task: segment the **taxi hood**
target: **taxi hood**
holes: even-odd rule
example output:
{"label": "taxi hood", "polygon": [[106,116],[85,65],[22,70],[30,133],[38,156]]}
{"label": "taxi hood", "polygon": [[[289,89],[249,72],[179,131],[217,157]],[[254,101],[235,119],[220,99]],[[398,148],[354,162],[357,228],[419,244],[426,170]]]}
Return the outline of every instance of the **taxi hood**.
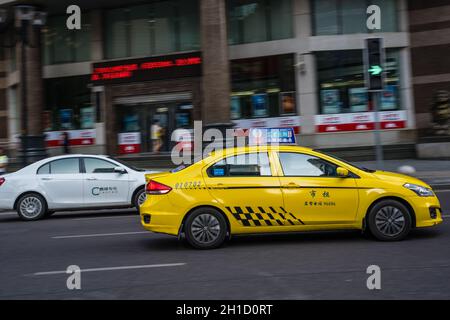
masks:
{"label": "taxi hood", "polygon": [[400,184],[401,185],[408,183],[414,184],[430,188],[430,186],[426,183],[419,179],[406,175],[398,173],[391,172],[385,171],[377,171],[371,174],[379,179],[384,181],[388,181]]}

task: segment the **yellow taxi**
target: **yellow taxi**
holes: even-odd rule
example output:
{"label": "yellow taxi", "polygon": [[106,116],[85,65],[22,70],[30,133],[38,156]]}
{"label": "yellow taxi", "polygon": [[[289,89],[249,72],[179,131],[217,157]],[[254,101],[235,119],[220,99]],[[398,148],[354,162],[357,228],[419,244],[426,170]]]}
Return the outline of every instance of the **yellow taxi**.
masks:
{"label": "yellow taxi", "polygon": [[181,167],[169,172],[146,175],[147,200],[140,206],[141,222],[146,230],[178,236],[187,240],[193,247],[203,249],[220,247],[231,235],[240,234],[348,229],[358,229],[370,233],[377,239],[385,241],[404,239],[412,228],[431,227],[442,222],[440,203],[429,185],[415,178],[395,173],[360,168],[340,159],[309,148],[294,146],[251,146],[220,150],[189,166]]}

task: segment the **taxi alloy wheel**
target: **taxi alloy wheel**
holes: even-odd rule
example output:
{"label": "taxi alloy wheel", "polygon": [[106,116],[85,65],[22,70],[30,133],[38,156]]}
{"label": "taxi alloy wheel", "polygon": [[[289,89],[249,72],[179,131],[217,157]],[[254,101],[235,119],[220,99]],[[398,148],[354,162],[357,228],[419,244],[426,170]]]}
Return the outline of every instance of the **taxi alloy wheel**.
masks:
{"label": "taxi alloy wheel", "polygon": [[20,198],[17,204],[17,212],[19,216],[22,220],[30,221],[37,220],[42,218],[46,215],[47,209],[46,203],[43,197],[38,194],[26,194]]}
{"label": "taxi alloy wheel", "polygon": [[369,213],[369,227],[371,232],[378,240],[391,241],[401,240],[406,237],[411,229],[412,221],[409,211],[402,203],[394,200],[385,200],[375,205]]}
{"label": "taxi alloy wheel", "polygon": [[185,224],[185,233],[186,239],[191,246],[200,249],[212,249],[221,246],[225,240],[227,232],[227,225],[223,215],[213,208],[201,208],[193,211],[188,217]]}

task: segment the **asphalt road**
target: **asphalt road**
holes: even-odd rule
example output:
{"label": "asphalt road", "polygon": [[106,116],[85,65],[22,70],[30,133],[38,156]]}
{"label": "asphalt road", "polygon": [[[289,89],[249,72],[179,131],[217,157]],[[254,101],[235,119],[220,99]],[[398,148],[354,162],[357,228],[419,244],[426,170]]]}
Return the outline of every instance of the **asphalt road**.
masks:
{"label": "asphalt road", "polygon": [[[409,238],[403,242],[383,243],[362,237],[359,232],[350,231],[235,237],[223,248],[210,251],[200,251],[192,249],[181,243],[175,237],[144,232],[140,225],[138,216],[131,211],[101,211],[103,212],[59,213],[48,219],[30,223],[21,222],[13,213],[0,213],[0,299],[450,299],[450,223],[446,221],[438,227],[413,231]],[[66,286],[67,275],[65,271],[69,265],[77,265],[86,272],[81,272],[81,290],[68,290]],[[366,270],[369,265],[378,265],[381,269],[381,290],[368,290],[366,286],[367,275]],[[444,209],[444,217],[450,218],[450,191],[443,191],[438,193]]]}

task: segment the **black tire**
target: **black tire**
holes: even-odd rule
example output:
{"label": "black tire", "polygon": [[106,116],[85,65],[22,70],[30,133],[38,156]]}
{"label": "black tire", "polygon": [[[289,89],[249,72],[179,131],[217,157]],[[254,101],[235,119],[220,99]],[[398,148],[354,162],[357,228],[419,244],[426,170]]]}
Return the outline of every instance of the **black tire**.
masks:
{"label": "black tire", "polygon": [[133,200],[133,204],[139,214],[140,212],[139,206],[140,198],[141,197],[143,196],[141,195],[145,195],[145,188],[140,188],[136,193]]}
{"label": "black tire", "polygon": [[45,217],[47,212],[47,205],[45,199],[40,195],[36,193],[29,193],[20,197],[17,203],[17,212],[20,218],[25,221],[33,221],[41,219]]}
{"label": "black tire", "polygon": [[371,208],[367,218],[368,227],[371,234],[377,239],[383,241],[396,241],[403,240],[409,233],[412,227],[412,219],[411,214],[405,205],[395,200],[382,200]]}
{"label": "black tire", "polygon": [[199,249],[212,249],[220,247],[225,242],[228,230],[226,221],[223,215],[218,211],[212,208],[197,208],[187,218],[184,225],[184,230],[186,241],[193,247]]}

